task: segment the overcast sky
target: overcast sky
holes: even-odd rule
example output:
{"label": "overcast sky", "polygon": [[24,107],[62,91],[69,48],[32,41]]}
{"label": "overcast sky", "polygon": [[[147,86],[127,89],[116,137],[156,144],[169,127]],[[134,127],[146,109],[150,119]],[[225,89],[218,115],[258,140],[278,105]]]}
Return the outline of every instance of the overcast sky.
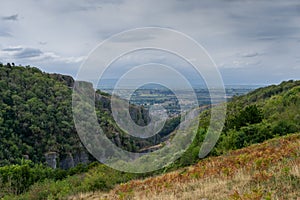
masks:
{"label": "overcast sky", "polygon": [[[18,64],[36,66],[45,71],[67,74],[74,76],[87,55],[102,41],[114,34],[130,29],[150,26],[171,28],[184,33],[193,38],[205,48],[217,65],[222,75],[225,84],[265,84],[278,83],[283,80],[300,79],[300,0],[294,0],[265,0],[218,0],[201,1],[197,0],[150,0],[146,1],[140,0],[54,0],[1,0],[0,5],[1,9],[0,20],[0,62],[4,63],[11,62]],[[145,56],[141,54],[125,58],[119,63],[125,66],[135,62],[133,59],[148,61],[149,55]],[[129,39],[122,42],[133,42]],[[112,70],[110,75],[114,78]],[[162,53],[160,57],[166,57]]]}

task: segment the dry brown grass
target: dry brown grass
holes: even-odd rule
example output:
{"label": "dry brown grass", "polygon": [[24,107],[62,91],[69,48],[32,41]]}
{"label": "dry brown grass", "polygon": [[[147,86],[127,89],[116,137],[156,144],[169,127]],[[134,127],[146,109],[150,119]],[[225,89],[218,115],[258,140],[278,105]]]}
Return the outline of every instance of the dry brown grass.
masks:
{"label": "dry brown grass", "polygon": [[84,194],[77,196],[76,199],[136,199],[141,200],[152,199],[156,200],[195,199],[234,199],[238,200],[275,199],[300,199],[300,135],[296,134],[284,138],[276,139],[257,145],[235,151],[223,156],[204,159],[197,164],[193,166],[162,175],[141,180],[134,180],[124,184],[119,185],[108,193]]}

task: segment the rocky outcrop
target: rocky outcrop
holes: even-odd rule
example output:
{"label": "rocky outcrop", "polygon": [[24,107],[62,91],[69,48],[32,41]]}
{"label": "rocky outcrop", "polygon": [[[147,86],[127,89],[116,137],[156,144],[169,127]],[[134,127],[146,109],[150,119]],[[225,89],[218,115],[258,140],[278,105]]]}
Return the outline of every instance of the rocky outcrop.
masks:
{"label": "rocky outcrop", "polygon": [[74,156],[70,153],[68,153],[66,154],[64,159],[60,161],[59,166],[60,164],[60,168],[64,169],[68,169],[74,167],[75,165],[73,157]]}
{"label": "rocky outcrop", "polygon": [[63,157],[59,162],[59,167],[63,169],[68,169],[77,166],[79,164],[87,164],[91,162],[87,153],[83,151],[77,153],[71,154],[73,153],[68,153],[65,155]]}
{"label": "rocky outcrop", "polygon": [[59,81],[64,83],[69,87],[73,87],[74,85],[74,80],[71,76],[59,74],[53,73],[55,74],[50,74],[50,78],[51,77]]}
{"label": "rocky outcrop", "polygon": [[68,169],[76,166],[79,164],[87,164],[91,162],[88,155],[85,151],[79,151],[81,152],[73,153],[67,153],[59,158],[60,157],[58,153],[54,152],[49,152],[45,154],[45,158],[46,162],[47,165],[52,168],[55,169],[58,167],[62,169]]}
{"label": "rocky outcrop", "polygon": [[58,155],[56,152],[49,152],[45,154],[45,156],[46,164],[50,167],[54,169],[58,168],[57,167],[57,163]]}
{"label": "rocky outcrop", "polygon": [[86,164],[91,162],[87,153],[83,151],[82,151],[78,153],[76,153],[73,157],[75,166],[81,163]]}

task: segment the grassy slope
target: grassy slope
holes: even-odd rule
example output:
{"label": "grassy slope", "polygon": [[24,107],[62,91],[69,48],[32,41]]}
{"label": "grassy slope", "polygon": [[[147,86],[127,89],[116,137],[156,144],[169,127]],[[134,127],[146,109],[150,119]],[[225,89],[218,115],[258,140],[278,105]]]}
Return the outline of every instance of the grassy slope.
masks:
{"label": "grassy slope", "polygon": [[170,200],[175,199],[268,199],[295,199],[300,198],[300,133],[274,139],[242,149],[233,151],[223,156],[207,158],[190,167],[184,168],[177,171],[141,180],[136,180],[123,184],[119,185],[108,193],[82,194],[72,198],[77,199],[166,199]]}

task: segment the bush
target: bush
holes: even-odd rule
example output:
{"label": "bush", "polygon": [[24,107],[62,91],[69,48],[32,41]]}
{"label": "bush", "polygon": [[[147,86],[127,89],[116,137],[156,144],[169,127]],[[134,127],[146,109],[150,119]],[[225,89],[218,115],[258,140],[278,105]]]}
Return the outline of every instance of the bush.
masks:
{"label": "bush", "polygon": [[263,116],[262,111],[259,109],[258,109],[256,105],[249,105],[251,106],[247,106],[244,110],[243,109],[235,119],[234,122],[234,126],[238,129],[244,126],[258,123],[262,122]]}
{"label": "bush", "polygon": [[272,131],[274,135],[275,134],[280,135],[280,136],[285,135],[289,133],[294,133],[298,131],[297,125],[293,123],[288,121],[283,120],[281,121],[280,121],[274,126]]}

